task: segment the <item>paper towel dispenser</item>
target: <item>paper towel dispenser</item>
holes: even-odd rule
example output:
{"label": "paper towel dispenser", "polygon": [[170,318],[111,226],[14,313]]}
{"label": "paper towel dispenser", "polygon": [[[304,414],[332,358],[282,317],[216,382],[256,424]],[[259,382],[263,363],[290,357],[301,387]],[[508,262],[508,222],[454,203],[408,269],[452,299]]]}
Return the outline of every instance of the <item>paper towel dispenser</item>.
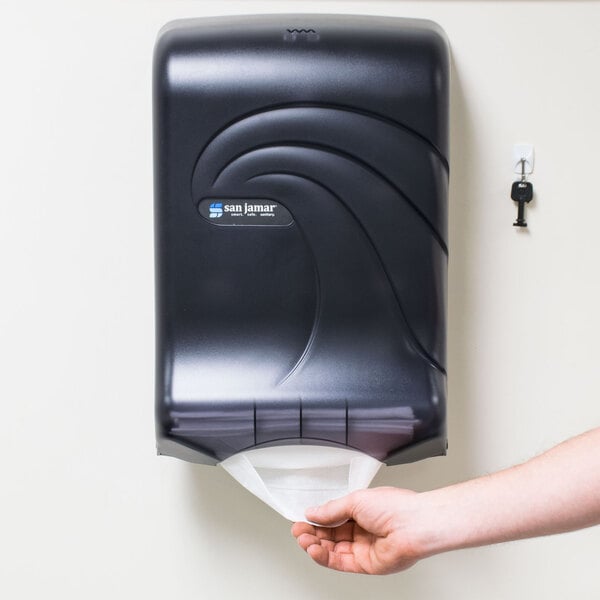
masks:
{"label": "paper towel dispenser", "polygon": [[197,19],[172,22],[161,31],[155,51],[154,80],[157,367],[156,398],[158,453],[212,465],[249,448],[301,444],[356,449],[391,465],[445,453],[447,231],[449,59],[444,33],[432,22],[396,18],[320,15],[270,15]]}

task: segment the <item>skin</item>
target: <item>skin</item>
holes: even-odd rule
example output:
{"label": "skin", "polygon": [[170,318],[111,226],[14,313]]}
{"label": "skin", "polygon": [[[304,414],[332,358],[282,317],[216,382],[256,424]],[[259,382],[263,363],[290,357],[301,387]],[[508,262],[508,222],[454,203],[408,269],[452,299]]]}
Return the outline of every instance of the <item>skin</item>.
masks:
{"label": "skin", "polygon": [[383,487],[359,491],[306,511],[307,519],[320,526],[299,522],[293,524],[292,532],[301,547],[320,565],[341,571],[370,574],[389,574],[407,569],[423,558],[448,551],[570,531],[600,524],[600,427],[567,441],[520,465],[472,480],[422,493],[389,487]]}

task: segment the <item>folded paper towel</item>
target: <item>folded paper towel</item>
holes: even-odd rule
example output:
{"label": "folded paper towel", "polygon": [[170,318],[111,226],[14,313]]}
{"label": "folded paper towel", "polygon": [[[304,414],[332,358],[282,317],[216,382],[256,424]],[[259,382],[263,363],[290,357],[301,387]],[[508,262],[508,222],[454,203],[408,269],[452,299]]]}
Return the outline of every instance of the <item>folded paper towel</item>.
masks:
{"label": "folded paper towel", "polygon": [[242,485],[290,521],[306,521],[305,512],[306,508],[322,504],[328,501],[345,495],[355,490],[367,488],[375,475],[383,463],[361,452],[349,449],[310,445],[291,445],[254,449],[236,454],[219,464]]}

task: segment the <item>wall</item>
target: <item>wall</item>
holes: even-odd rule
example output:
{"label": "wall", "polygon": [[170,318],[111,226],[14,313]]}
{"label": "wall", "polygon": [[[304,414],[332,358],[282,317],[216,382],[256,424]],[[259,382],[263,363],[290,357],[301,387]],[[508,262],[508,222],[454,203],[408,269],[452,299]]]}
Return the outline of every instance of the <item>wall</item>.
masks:
{"label": "wall", "polygon": [[[0,524],[0,593],[6,598],[212,598],[361,599],[366,597],[444,599],[599,598],[599,529],[434,557],[401,574],[381,579],[331,573],[312,564],[288,534],[289,524],[241,488],[223,472],[153,455],[153,304],[150,61],[156,31],[171,18],[209,14],[289,11],[352,12],[426,17],[438,21],[448,33],[453,50],[450,317],[450,454],[446,457],[384,471],[375,483],[427,489],[513,464],[600,422],[598,351],[600,316],[598,164],[600,8],[597,2],[440,1],[436,2],[215,2],[90,0],[86,2],[5,0],[0,7],[2,84],[0,210],[0,270],[3,286],[0,316],[2,380]],[[535,199],[528,212],[530,230],[517,232],[511,225],[517,211],[509,198],[511,148],[515,141],[530,141],[536,146]]]}

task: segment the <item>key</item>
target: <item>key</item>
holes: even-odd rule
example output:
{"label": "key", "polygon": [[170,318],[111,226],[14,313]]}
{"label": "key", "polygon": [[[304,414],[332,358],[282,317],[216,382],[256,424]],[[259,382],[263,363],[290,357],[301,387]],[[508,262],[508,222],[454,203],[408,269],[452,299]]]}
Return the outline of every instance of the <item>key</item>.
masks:
{"label": "key", "polygon": [[524,180],[516,181],[512,184],[511,193],[511,198],[518,203],[518,214],[517,219],[513,224],[514,226],[521,227],[527,227],[527,223],[525,219],[525,205],[531,201],[533,197],[533,187],[532,183]]}

